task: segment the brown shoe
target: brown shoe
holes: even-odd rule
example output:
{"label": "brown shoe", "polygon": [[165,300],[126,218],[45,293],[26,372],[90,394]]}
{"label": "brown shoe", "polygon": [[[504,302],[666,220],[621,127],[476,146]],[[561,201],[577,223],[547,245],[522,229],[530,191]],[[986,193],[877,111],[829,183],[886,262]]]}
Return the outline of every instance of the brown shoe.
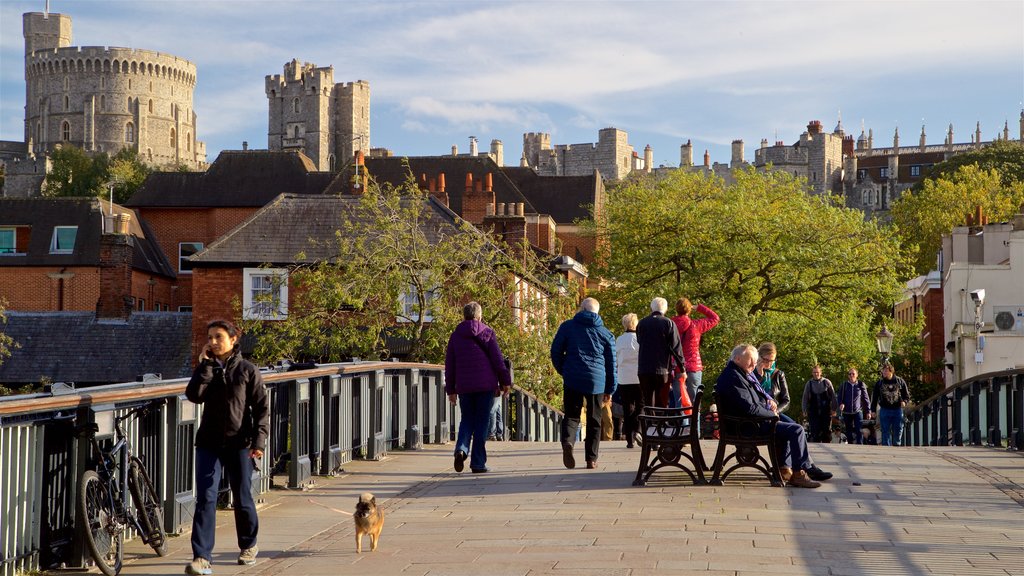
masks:
{"label": "brown shoe", "polygon": [[780,467],[780,473],[781,479],[784,483],[788,483],[793,476],[793,472],[791,468],[787,467]]}
{"label": "brown shoe", "polygon": [[597,467],[597,461],[587,461],[586,466],[587,469],[596,469]]}
{"label": "brown shoe", "polygon": [[792,474],[792,475],[788,482],[790,486],[805,488],[817,488],[821,486],[821,483],[810,479],[805,470],[800,470]]}

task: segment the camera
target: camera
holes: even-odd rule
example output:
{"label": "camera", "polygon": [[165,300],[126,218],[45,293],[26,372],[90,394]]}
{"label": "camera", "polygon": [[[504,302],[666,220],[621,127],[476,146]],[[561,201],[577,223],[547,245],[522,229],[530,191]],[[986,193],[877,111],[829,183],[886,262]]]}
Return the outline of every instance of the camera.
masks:
{"label": "camera", "polygon": [[985,298],[986,293],[985,289],[978,289],[970,292],[970,296],[974,303],[979,306],[983,305]]}

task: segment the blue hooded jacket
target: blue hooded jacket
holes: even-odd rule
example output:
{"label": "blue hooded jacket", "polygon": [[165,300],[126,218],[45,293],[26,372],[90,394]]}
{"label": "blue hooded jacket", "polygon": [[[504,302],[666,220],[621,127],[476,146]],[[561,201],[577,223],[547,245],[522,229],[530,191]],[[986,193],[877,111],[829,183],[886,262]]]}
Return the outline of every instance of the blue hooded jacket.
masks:
{"label": "blue hooded jacket", "polygon": [[615,344],[613,336],[604,325],[598,314],[585,310],[577,313],[573,318],[562,323],[559,327],[551,346],[551,358],[555,369],[563,378],[565,388],[586,394],[613,394],[617,387],[617,378],[615,364]]}

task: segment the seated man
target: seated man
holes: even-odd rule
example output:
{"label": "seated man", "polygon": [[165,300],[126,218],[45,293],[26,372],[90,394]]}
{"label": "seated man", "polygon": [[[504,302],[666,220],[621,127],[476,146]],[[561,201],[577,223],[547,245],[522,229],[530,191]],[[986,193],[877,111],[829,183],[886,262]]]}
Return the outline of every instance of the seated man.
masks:
{"label": "seated man", "polygon": [[[724,415],[740,417],[769,417],[777,415],[777,409],[773,400],[767,397],[752,374],[758,358],[757,350],[753,346],[743,344],[733,349],[730,361],[716,382],[715,389],[718,399],[718,410]],[[806,472],[810,466],[804,429],[799,424],[779,421],[776,426],[777,449],[780,460],[780,470],[783,481],[792,486],[810,488],[818,488],[820,483],[811,479]]]}

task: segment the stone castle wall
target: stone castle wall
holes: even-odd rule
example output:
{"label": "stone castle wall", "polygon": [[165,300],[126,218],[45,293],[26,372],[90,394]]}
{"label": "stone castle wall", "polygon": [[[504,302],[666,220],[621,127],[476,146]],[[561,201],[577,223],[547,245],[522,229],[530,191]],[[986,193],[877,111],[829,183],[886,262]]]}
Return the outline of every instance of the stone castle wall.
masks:
{"label": "stone castle wall", "polygon": [[597,169],[604,179],[618,180],[626,176],[632,170],[633,148],[628,142],[628,133],[614,128],[606,128],[599,131],[598,143],[592,144],[550,145],[550,134],[542,133],[524,133],[524,157],[528,165],[544,176],[589,176]]}
{"label": "stone castle wall", "polygon": [[193,108],[193,95],[196,82],[196,66],[191,62],[169,54],[140,49],[94,46],[71,47],[71,20],[69,16],[57,14],[28,13],[23,16],[26,49],[25,64],[26,87],[25,138],[30,154],[46,154],[65,142],[92,152],[103,152],[113,155],[125,148],[135,150],[143,161],[157,167],[183,165],[193,169],[206,168],[205,144],[197,139],[197,117]]}

